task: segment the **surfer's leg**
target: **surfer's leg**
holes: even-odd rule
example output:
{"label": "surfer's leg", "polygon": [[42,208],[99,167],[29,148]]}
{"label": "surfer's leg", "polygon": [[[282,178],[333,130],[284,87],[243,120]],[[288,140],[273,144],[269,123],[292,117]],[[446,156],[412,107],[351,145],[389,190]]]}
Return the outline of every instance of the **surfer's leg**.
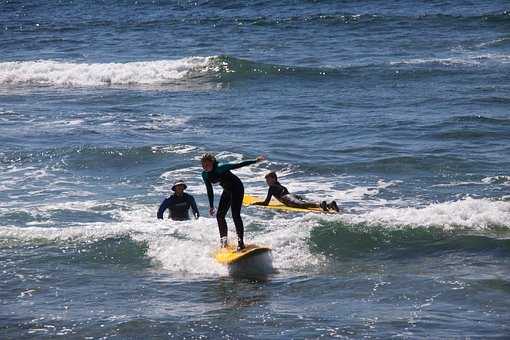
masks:
{"label": "surfer's leg", "polygon": [[231,212],[234,223],[236,228],[236,232],[238,237],[238,249],[244,249],[244,227],[240,212],[241,212],[242,203],[244,195],[244,187],[240,186],[239,188],[232,193]]}
{"label": "surfer's leg", "polygon": [[337,212],[340,212],[340,209],[335,201],[333,201],[335,200],[331,201],[331,203],[327,205],[328,209],[331,209]]}
{"label": "surfer's leg", "polygon": [[316,208],[321,207],[320,203],[306,201],[292,194],[288,194],[281,197],[280,200],[283,203],[287,206],[297,208],[305,208],[303,209],[312,208]]}
{"label": "surfer's leg", "polygon": [[231,193],[227,191],[223,191],[222,195],[221,196],[216,215],[219,230],[220,236],[220,238],[227,237],[228,231],[227,225],[225,217],[227,212],[230,207],[231,201]]}

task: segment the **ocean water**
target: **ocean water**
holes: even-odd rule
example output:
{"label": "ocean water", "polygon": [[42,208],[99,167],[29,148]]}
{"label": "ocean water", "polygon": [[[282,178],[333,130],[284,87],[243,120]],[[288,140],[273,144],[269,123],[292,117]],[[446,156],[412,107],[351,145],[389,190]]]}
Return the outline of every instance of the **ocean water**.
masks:
{"label": "ocean water", "polygon": [[[510,338],[510,9],[507,1],[181,1],[0,1],[0,339],[99,338],[245,339],[360,338]],[[233,277],[210,256],[218,244],[216,220],[207,216],[207,200],[199,160],[203,152],[214,152],[221,161],[239,161],[265,154],[269,161],[236,170],[249,194],[265,195],[264,175],[271,170],[277,171],[284,186],[311,199],[335,199],[345,212],[340,215],[282,213],[255,207],[242,208],[247,241],[272,246],[274,273],[262,280]],[[155,213],[176,179],[184,179],[197,202],[203,217],[187,222],[158,221]],[[228,218],[231,238],[235,236],[232,220]]]}

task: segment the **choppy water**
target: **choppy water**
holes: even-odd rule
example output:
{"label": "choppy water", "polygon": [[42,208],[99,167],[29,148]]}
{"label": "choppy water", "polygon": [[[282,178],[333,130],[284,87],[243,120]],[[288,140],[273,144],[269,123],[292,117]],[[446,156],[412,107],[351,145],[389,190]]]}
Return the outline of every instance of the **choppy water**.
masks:
{"label": "choppy water", "polygon": [[[225,3],[221,1],[171,2],[128,1],[88,3],[56,2],[40,3],[0,0],[0,338],[82,337],[95,338],[272,338],[510,338],[510,14],[506,1],[476,4],[457,1],[438,2],[262,1]],[[340,216],[285,214],[251,207],[242,209],[248,240],[272,246],[275,273],[262,283],[234,278],[210,257],[218,242],[216,222],[207,216],[207,200],[200,174],[199,156],[206,151],[215,152],[222,161],[234,161],[266,154],[269,161],[236,171],[250,194],[265,194],[264,174],[275,169],[288,189],[314,199],[335,199],[347,212]],[[187,223],[155,220],[158,206],[177,178],[184,178],[204,217]]]}

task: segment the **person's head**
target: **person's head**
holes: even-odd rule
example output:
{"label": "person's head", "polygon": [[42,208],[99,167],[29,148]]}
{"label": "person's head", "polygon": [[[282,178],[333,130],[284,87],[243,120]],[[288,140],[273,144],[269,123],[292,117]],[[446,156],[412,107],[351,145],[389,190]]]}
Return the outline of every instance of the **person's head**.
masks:
{"label": "person's head", "polygon": [[214,155],[210,153],[207,153],[203,155],[201,159],[202,168],[207,172],[211,172],[214,168],[214,164],[216,161],[216,159]]}
{"label": "person's head", "polygon": [[171,189],[178,195],[181,195],[187,187],[183,180],[179,180],[175,182]]}
{"label": "person's head", "polygon": [[276,183],[278,179],[277,178],[276,172],[272,171],[265,175],[266,182],[268,185],[269,186],[270,186]]}

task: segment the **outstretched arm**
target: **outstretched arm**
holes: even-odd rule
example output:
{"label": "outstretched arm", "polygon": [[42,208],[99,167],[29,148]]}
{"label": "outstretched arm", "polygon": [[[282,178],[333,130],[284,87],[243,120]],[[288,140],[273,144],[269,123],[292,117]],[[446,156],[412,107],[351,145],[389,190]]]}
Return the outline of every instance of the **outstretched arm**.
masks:
{"label": "outstretched arm", "polygon": [[238,163],[228,163],[221,166],[223,166],[227,169],[225,170],[231,170],[236,169],[249,165],[262,161],[266,159],[264,156],[259,156],[254,160],[248,160]]}
{"label": "outstretched arm", "polygon": [[252,203],[255,205],[267,206],[269,203],[272,197],[272,191],[270,187],[267,194],[267,195],[264,201],[260,202],[258,202]]}
{"label": "outstretched arm", "polygon": [[248,160],[238,163],[229,163],[221,165],[221,167],[223,167],[227,170],[232,170],[236,169],[249,165],[256,163],[256,160]]}

